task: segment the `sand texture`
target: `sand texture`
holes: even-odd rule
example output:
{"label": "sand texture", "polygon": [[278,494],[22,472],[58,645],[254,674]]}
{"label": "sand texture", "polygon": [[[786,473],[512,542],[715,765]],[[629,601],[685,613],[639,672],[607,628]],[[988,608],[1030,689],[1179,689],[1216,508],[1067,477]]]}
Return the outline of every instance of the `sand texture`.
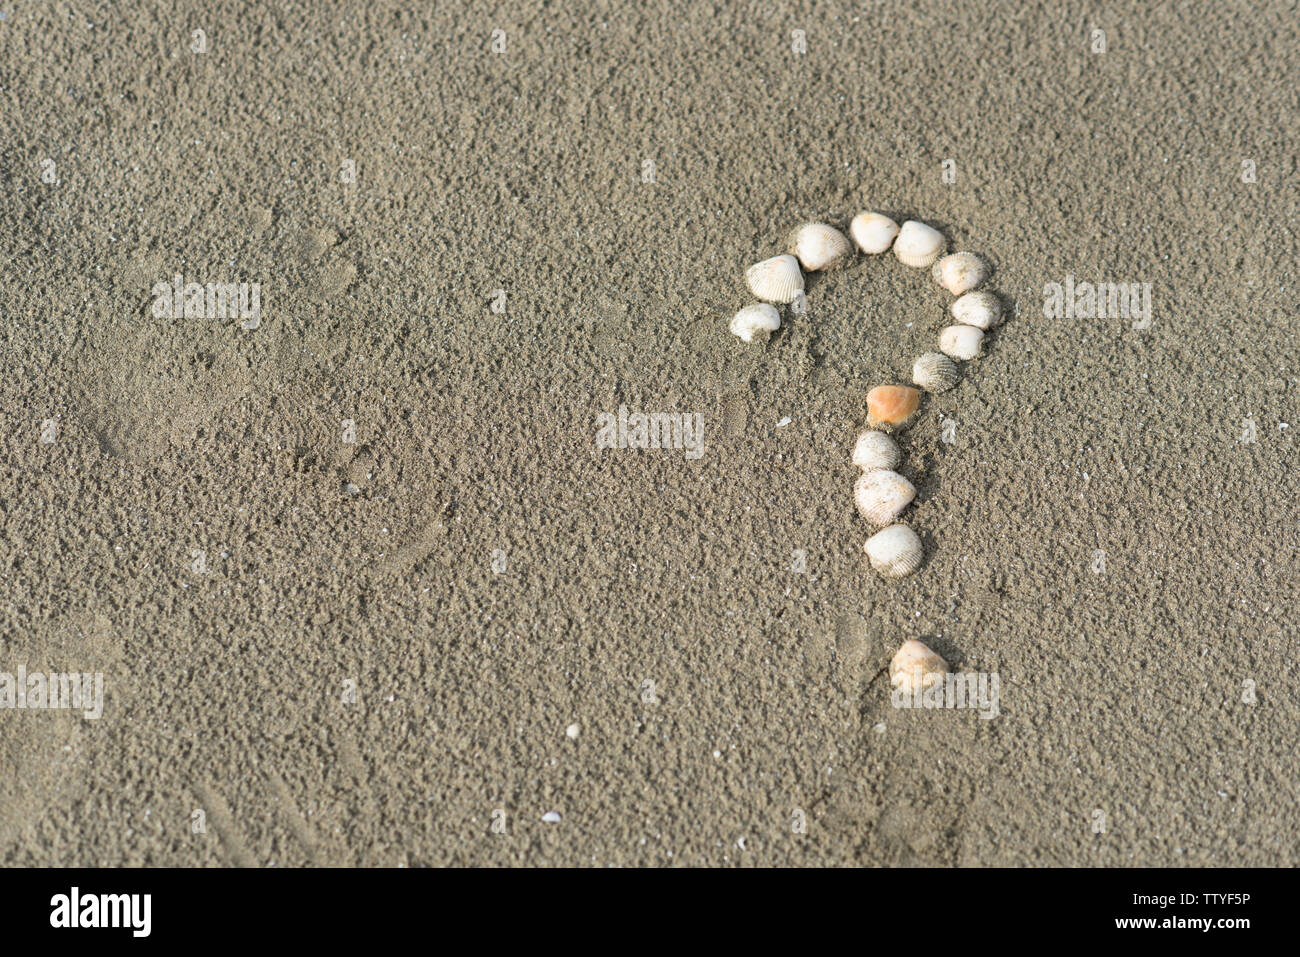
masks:
{"label": "sand texture", "polygon": [[[1298,507],[1300,22],[1291,3],[900,3],[42,3],[6,0],[0,29],[0,668],[104,674],[104,717],[40,709],[0,710],[0,862],[9,865],[1294,865],[1300,862]],[[908,381],[914,356],[934,349],[951,295],[886,254],[809,277],[806,304],[764,345],[728,333],[749,264],[782,251],[789,230],[809,219],[842,225],[863,208],[926,221],[989,261],[1009,315],[953,390],[929,398],[901,440],[926,562],[912,577],[886,582],[865,561],[849,456],[872,385]],[[904,639],[922,638],[956,670],[1000,676],[1000,714],[893,708],[885,668]],[[699,415],[703,452],[598,448],[598,416],[620,410]],[[1067,280],[1151,285],[1151,319],[1044,317],[1044,287]],[[259,282],[262,319],[154,316],[154,284]]]}

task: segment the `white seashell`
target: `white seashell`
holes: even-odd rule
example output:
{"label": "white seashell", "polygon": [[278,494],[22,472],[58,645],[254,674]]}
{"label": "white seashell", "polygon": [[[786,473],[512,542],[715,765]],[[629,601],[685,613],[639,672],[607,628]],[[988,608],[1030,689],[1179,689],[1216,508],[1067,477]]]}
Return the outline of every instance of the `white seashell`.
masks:
{"label": "white seashell", "polygon": [[951,313],[958,322],[985,330],[992,328],[1001,319],[1002,307],[1001,302],[994,293],[986,291],[967,292],[955,300],[950,308]]}
{"label": "white seashell", "polygon": [[852,253],[852,247],[847,238],[838,230],[824,223],[809,223],[799,227],[790,237],[790,252],[796,256],[805,271],[818,271],[832,267]]}
{"label": "white seashell", "polygon": [[868,429],[858,436],[852,454],[852,464],[868,471],[879,469],[892,469],[901,459],[902,453],[895,441],[885,433]]}
{"label": "white seashell", "polygon": [[794,301],[804,288],[804,282],[798,261],[794,256],[786,254],[774,257],[760,262],[750,267],[746,273],[746,279],[750,289],[758,298],[770,302],[787,304]]}
{"label": "white seashell", "polygon": [[770,333],[780,328],[781,323],[780,314],[776,307],[767,303],[760,303],[747,306],[738,311],[731,320],[729,326],[730,331],[747,343],[753,343],[756,337],[765,340]]}
{"label": "white seashell", "polygon": [[972,326],[960,324],[947,327],[941,331],[939,338],[939,348],[946,355],[953,359],[961,361],[973,359],[979,356],[984,336],[983,330]]}
{"label": "white seashell", "polygon": [[872,212],[861,212],[850,222],[850,233],[860,249],[865,253],[878,254],[886,252],[893,243],[900,230],[896,222],[883,214]]}
{"label": "white seashell", "polygon": [[945,661],[925,644],[913,638],[903,643],[890,662],[890,680],[893,687],[909,694],[915,693],[918,689],[923,690],[943,681],[949,669]]}
{"label": "white seashell", "polygon": [[974,254],[967,252],[960,252],[940,258],[933,266],[932,275],[937,283],[955,295],[960,295],[978,287],[988,278],[989,270],[987,263]]}
{"label": "white seashell", "polygon": [[861,514],[869,521],[876,525],[882,526],[890,524],[916,496],[916,489],[906,478],[890,470],[880,469],[863,473],[855,483],[854,492],[855,504]]}
{"label": "white seashell", "polygon": [[942,252],[946,245],[946,241],[941,233],[926,224],[910,220],[903,223],[893,245],[894,251],[898,259],[906,265],[917,268],[930,267]]}
{"label": "white seashell", "polygon": [[929,352],[917,358],[913,365],[912,380],[915,385],[928,392],[935,393],[946,391],[954,386],[960,377],[959,370],[951,359],[941,353]]}
{"label": "white seashell", "polygon": [[919,568],[923,558],[923,547],[919,537],[909,526],[898,524],[887,527],[869,538],[864,545],[864,550],[873,568],[886,577],[905,577]]}

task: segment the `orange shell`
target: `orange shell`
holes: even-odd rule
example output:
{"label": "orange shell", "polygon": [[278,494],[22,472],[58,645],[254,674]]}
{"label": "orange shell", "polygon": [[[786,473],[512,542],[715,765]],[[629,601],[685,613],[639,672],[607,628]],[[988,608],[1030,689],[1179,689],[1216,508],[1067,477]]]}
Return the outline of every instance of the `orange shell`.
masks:
{"label": "orange shell", "polygon": [[875,386],[867,395],[867,404],[871,424],[900,425],[906,422],[919,408],[920,400],[920,392],[914,388],[896,385]]}

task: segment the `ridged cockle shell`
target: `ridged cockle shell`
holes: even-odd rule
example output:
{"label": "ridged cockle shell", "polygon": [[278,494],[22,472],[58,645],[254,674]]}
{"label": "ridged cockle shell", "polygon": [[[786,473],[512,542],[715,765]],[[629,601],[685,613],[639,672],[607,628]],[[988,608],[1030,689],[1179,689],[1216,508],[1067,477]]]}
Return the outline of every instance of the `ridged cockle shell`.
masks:
{"label": "ridged cockle shell", "polygon": [[852,452],[852,464],[866,471],[877,469],[892,469],[901,459],[901,451],[895,441],[888,435],[880,431],[868,430],[859,434]]}
{"label": "ridged cockle shell", "polygon": [[960,375],[958,368],[950,358],[940,353],[928,352],[918,357],[914,363],[912,373],[912,380],[915,385],[928,392],[935,393],[946,391],[955,385]]}
{"label": "ridged cockle shell", "polygon": [[873,568],[885,577],[904,577],[919,568],[923,558],[923,548],[919,536],[906,525],[896,524],[885,528],[869,538],[864,545],[864,550]]}
{"label": "ridged cockle shell", "polygon": [[832,267],[847,257],[852,251],[852,247],[847,238],[838,230],[824,223],[808,223],[799,227],[790,237],[790,252],[796,256],[805,271],[818,271]]}
{"label": "ridged cockle shell", "polygon": [[989,268],[986,262],[970,252],[959,252],[940,258],[933,266],[932,275],[937,283],[955,295],[960,295],[980,286],[988,276]]}
{"label": "ridged cockle shell", "polygon": [[880,469],[863,473],[855,483],[854,492],[855,505],[863,516],[875,525],[882,526],[890,524],[916,496],[916,489],[906,478],[890,470]]}
{"label": "ridged cockle shell", "polygon": [[923,223],[909,220],[903,223],[893,245],[894,251],[898,259],[906,265],[917,268],[931,267],[947,245],[942,233]]}
{"label": "ridged cockle shell", "polygon": [[976,291],[966,293],[955,300],[950,308],[951,313],[957,322],[986,330],[990,329],[999,321],[1002,311],[1001,302],[995,294],[987,291]]}
{"label": "ridged cockle shell", "polygon": [[804,279],[797,260],[794,256],[786,254],[764,260],[750,267],[746,273],[746,279],[750,289],[758,298],[769,302],[787,304],[793,301],[804,290]]}

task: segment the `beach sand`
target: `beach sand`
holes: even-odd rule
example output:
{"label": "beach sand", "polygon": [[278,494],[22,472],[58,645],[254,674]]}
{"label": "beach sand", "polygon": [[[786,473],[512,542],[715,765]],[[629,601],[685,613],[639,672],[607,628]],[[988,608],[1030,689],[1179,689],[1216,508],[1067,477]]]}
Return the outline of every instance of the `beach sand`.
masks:
{"label": "beach sand", "polygon": [[[1095,12],[1046,3],[455,4],[434,12],[391,3],[41,4],[9,0],[0,23],[0,337],[0,669],[104,674],[103,717],[30,708],[0,711],[0,859],[7,865],[1294,865],[1300,862],[1297,666],[1297,143],[1300,139],[1300,27],[1283,4],[1111,3]],[[842,224],[863,208],[924,220],[990,261],[1010,314],[954,390],[929,399],[903,441],[926,564],[899,583],[875,575],[860,550],[871,529],[852,510],[850,453],[871,385],[905,380],[915,355],[933,348],[949,299],[924,272],[873,256],[809,280],[808,306],[765,345],[740,343],[726,322],[750,298],[742,274],[807,219]],[[999,714],[893,708],[884,668],[904,639],[924,639],[958,671],[999,675]],[[260,282],[262,321],[154,317],[152,287],[179,274],[191,282]],[[619,410],[700,414],[704,452],[597,448],[597,417]],[[1045,286],[1066,281],[1151,284],[1152,319],[1044,317]]]}

